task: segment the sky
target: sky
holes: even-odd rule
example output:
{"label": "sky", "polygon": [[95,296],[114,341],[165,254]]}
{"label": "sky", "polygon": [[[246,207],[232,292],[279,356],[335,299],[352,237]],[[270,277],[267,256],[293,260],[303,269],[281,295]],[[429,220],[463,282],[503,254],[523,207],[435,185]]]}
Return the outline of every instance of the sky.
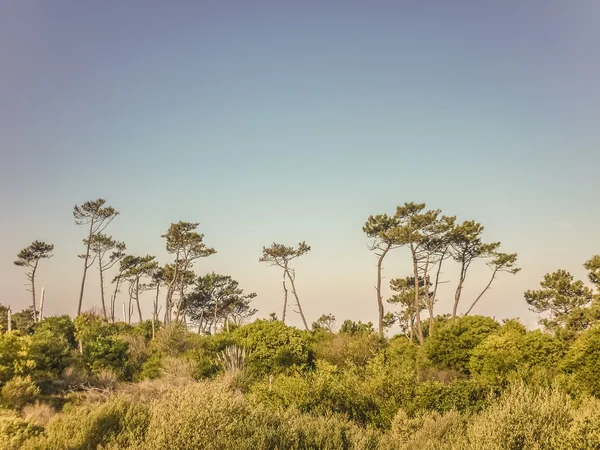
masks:
{"label": "sky", "polygon": [[[195,264],[198,275],[213,271],[233,276],[247,292],[255,292],[259,318],[282,309],[281,273],[257,261],[263,247],[275,242],[292,245],[305,240],[313,249],[295,263],[298,293],[309,323],[326,313],[335,314],[339,324],[345,319],[376,321],[375,260],[361,227],[371,214],[389,213],[405,202],[425,202],[429,208],[485,225],[484,240],[502,242],[502,251],[519,253],[520,274],[499,276],[474,312],[501,318],[519,317],[532,328],[537,320],[524,301],[523,291],[537,288],[544,274],[562,268],[584,279],[583,263],[600,250],[598,194],[600,157],[600,3],[595,0],[431,1],[151,1],[3,0],[0,6],[0,302],[18,310],[31,304],[23,269],[12,265],[18,251],[36,239],[55,244],[54,257],[41,263],[36,289],[46,288],[46,314],[73,314],[77,308],[85,231],[74,224],[73,206],[101,197],[121,213],[106,231],[126,243],[130,254],[155,255],[162,264],[171,261],[161,235],[177,220],[196,222],[216,254]],[[489,269],[481,260],[469,272],[460,310],[464,311],[488,281]],[[411,268],[407,250],[397,249],[384,262],[384,286],[390,279],[408,275]],[[448,263],[437,312],[449,313],[459,267]],[[83,309],[99,305],[98,272],[89,270]],[[299,316],[291,314],[290,323],[300,326]],[[150,311],[150,297],[144,300],[145,311]]]}

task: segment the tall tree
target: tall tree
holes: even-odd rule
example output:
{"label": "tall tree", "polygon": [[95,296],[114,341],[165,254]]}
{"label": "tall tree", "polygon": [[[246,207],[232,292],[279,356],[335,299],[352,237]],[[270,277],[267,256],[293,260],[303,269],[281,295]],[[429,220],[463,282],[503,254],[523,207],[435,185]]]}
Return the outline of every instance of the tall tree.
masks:
{"label": "tall tree", "polygon": [[431,284],[428,279],[421,278],[418,282],[419,286],[419,298],[418,310],[415,304],[415,293],[414,288],[415,284],[413,276],[404,278],[398,278],[390,280],[390,289],[395,293],[387,301],[388,303],[401,306],[402,310],[394,315],[398,322],[402,331],[409,339],[412,343],[415,336],[415,328],[416,316],[427,307],[426,303],[427,295],[432,299]]}
{"label": "tall tree", "polygon": [[589,271],[588,275],[589,279],[596,287],[600,292],[600,255],[595,255],[589,260],[585,262],[584,267]]}
{"label": "tall tree", "polygon": [[593,297],[592,291],[579,280],[575,281],[573,275],[564,270],[560,270],[545,275],[540,285],[541,289],[537,290],[529,290],[524,293],[525,300],[531,306],[531,310],[539,314],[547,313],[549,317],[541,319],[540,323],[550,330],[555,331],[566,323],[571,312],[577,309],[589,305]]}
{"label": "tall tree", "polygon": [[[110,269],[125,256],[125,252],[126,246],[124,242],[117,241],[110,236],[100,233],[92,235],[90,242],[85,239],[84,244],[89,245],[90,251],[93,255],[92,259],[98,262],[98,266],[100,278],[101,299],[103,315],[106,320],[108,316],[105,299],[104,284],[104,275],[106,271]],[[111,311],[111,319],[115,313]]]}
{"label": "tall tree", "polygon": [[142,280],[147,277],[151,277],[154,272],[157,268],[158,264],[155,260],[155,256],[146,255],[144,257],[128,255],[123,258],[122,262],[125,267],[123,274],[123,278],[129,282],[129,318],[129,322],[131,321],[132,309],[132,299],[135,299],[138,313],[139,322],[142,322],[143,318],[140,301],[140,293],[149,288],[149,285],[144,284]]}
{"label": "tall tree", "polygon": [[90,264],[91,249],[91,245],[93,241],[93,236],[103,232],[107,225],[120,213],[112,207],[108,206],[104,206],[107,200],[103,199],[97,199],[97,200],[85,202],[84,204],[75,206],[73,212],[75,223],[80,226],[86,227],[88,233],[87,238],[83,240],[86,247],[86,253],[81,256],[84,261],[84,268],[78,304],[77,316],[81,314],[82,305],[85,285],[87,271],[92,264]]}
{"label": "tall tree", "polygon": [[[390,234],[396,244],[408,247],[412,261],[414,289],[414,308],[417,312],[415,318],[415,332],[420,344],[424,342],[421,320],[421,296],[419,280],[425,279],[429,276],[429,272],[436,263],[441,264],[445,257],[448,243],[447,236],[454,224],[455,217],[440,216],[441,210],[425,210],[426,204],[422,203],[407,202],[403,206],[398,206],[396,214],[397,226],[391,230]],[[426,294],[427,305],[430,312],[430,321],[433,322],[433,302],[428,289]],[[436,282],[435,292],[437,292],[437,284],[439,280],[439,269]]]}
{"label": "tall tree", "polygon": [[500,245],[499,242],[484,244],[481,238],[484,228],[482,225],[473,221],[466,221],[454,228],[451,238],[451,253],[453,258],[460,266],[460,273],[455,293],[452,315],[453,320],[457,315],[457,311],[467,274],[470,267],[474,260],[478,258],[485,258],[493,255]]}
{"label": "tall tree", "polygon": [[50,253],[54,250],[54,244],[47,244],[37,240],[22,250],[17,255],[17,259],[14,264],[21,267],[27,267],[26,277],[29,283],[29,287],[28,289],[32,294],[32,304],[34,317],[34,321],[37,320],[36,296],[35,287],[35,278],[40,260],[44,259],[48,259],[54,256]]}
{"label": "tall tree", "polygon": [[505,272],[514,275],[518,273],[521,269],[516,265],[517,259],[517,253],[511,254],[496,252],[492,252],[492,259],[485,264],[492,270],[492,274],[490,280],[480,294],[475,299],[465,314],[468,315],[486,292],[490,289],[491,285],[499,272]]}
{"label": "tall tree", "polygon": [[[184,273],[193,269],[194,261],[200,258],[209,256],[216,253],[216,249],[207,247],[203,241],[204,235],[195,231],[200,223],[195,223],[179,221],[180,222],[171,224],[167,233],[161,236],[166,239],[166,246],[167,252],[175,256],[175,260],[172,266],[174,270],[171,277],[168,282],[168,287],[166,301],[165,321],[171,321],[173,308],[176,307],[176,320],[178,322],[182,303],[184,299],[185,277],[179,276],[180,271]],[[179,300],[176,306],[173,299],[178,286],[179,288]]]}
{"label": "tall tree", "polygon": [[378,308],[378,331],[381,337],[383,337],[385,325],[384,320],[385,315],[382,292],[382,264],[388,252],[398,245],[393,234],[393,230],[398,226],[398,220],[396,216],[389,216],[386,214],[378,214],[380,215],[370,216],[363,227],[363,231],[367,236],[373,240],[369,247],[370,250],[374,252],[377,258],[377,266],[376,297]]}
{"label": "tall tree", "polygon": [[290,282],[293,294],[295,298],[299,313],[301,317],[306,330],[310,331],[300,303],[295,284],[295,271],[289,265],[291,261],[309,252],[312,248],[303,241],[295,247],[291,246],[286,246],[282,244],[274,243],[269,247],[263,247],[262,254],[258,262],[264,262],[272,266],[280,267],[283,271],[284,305],[283,309],[282,322],[285,323],[285,319],[287,306],[287,290],[285,281],[286,277]]}
{"label": "tall tree", "polygon": [[256,313],[256,310],[250,307],[251,300],[256,297],[256,293],[245,294],[243,290],[239,287],[239,283],[230,276],[213,273],[197,277],[193,291],[185,297],[183,309],[190,319],[199,324],[199,332],[204,333],[207,327],[210,334],[216,332],[218,323],[222,322],[226,328],[230,320],[234,320],[235,324],[240,324],[242,320]]}

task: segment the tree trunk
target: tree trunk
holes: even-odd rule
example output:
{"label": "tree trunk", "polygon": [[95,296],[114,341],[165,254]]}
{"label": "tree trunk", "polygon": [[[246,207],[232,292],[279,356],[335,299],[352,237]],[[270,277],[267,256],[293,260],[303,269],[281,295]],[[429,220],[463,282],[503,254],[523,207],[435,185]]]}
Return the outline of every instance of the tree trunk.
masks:
{"label": "tree trunk", "polygon": [[382,274],[382,263],[384,258],[392,246],[388,244],[388,245],[382,252],[379,256],[377,264],[377,280],[376,291],[378,310],[378,329],[380,337],[384,337],[384,311],[383,300],[381,292]]}
{"label": "tree trunk", "polygon": [[32,298],[32,302],[34,318],[34,322],[38,322],[38,318],[36,306],[35,282],[35,276],[39,260],[38,259],[35,263],[34,267],[32,269],[31,280]]}
{"label": "tree trunk", "polygon": [[43,286],[42,289],[40,301],[39,316],[39,318],[40,323],[43,319],[43,315],[45,298],[45,290]]}
{"label": "tree trunk", "polygon": [[88,241],[86,249],[86,254],[84,260],[84,269],[82,279],[80,292],[78,306],[77,315],[81,314],[82,305],[84,290],[89,258],[90,254],[90,250],[91,240],[93,233],[93,227],[94,223],[93,220],[90,223],[90,229],[88,237]]}
{"label": "tree trunk", "polygon": [[284,268],[283,277],[282,283],[284,292],[284,301],[282,317],[282,323],[286,324],[285,323],[287,306],[288,298],[288,291],[286,286],[285,279],[287,271],[287,263]]}
{"label": "tree trunk", "polygon": [[467,267],[463,256],[461,264],[461,272],[460,277],[456,291],[455,296],[453,308],[452,319],[456,318],[458,306],[460,299],[464,282],[466,277],[466,271]]}
{"label": "tree trunk", "polygon": [[214,325],[214,332],[216,335],[217,327],[217,317],[218,303],[218,299],[215,299],[215,306],[214,310],[213,325],[211,326],[211,330],[212,329]]}
{"label": "tree trunk", "polygon": [[468,315],[480,299],[490,287],[492,283],[495,278],[497,271],[497,269],[495,269],[490,280],[484,289],[478,296],[469,308],[465,314],[465,316]]}
{"label": "tree trunk", "polygon": [[137,309],[138,310],[139,322],[140,323],[143,321],[141,308],[139,298],[139,277],[136,281],[136,287],[135,294]]}
{"label": "tree trunk", "polygon": [[12,331],[12,313],[10,305],[7,309],[7,331],[10,332]]}
{"label": "tree trunk", "polygon": [[114,325],[115,321],[115,312],[116,314],[115,308],[116,300],[119,287],[121,280],[121,276],[120,272],[117,276],[115,283],[115,288],[114,293],[111,299],[111,321]]}
{"label": "tree trunk", "polygon": [[310,331],[304,315],[302,309],[296,290],[294,281],[290,274],[288,269],[287,273],[289,281],[290,280],[292,287],[292,292],[296,300],[297,305],[299,310],[299,314],[300,314],[306,330]]}
{"label": "tree trunk", "polygon": [[104,283],[102,264],[101,260],[100,262],[99,260],[100,283],[101,293],[101,299],[103,314],[105,319],[108,319],[106,306],[105,302]]}
{"label": "tree trunk", "polygon": [[417,337],[421,346],[424,342],[424,339],[422,329],[421,318],[420,316],[421,308],[419,292],[419,274],[416,253],[412,244],[411,245],[411,249],[413,260],[414,285],[415,299],[415,308],[416,330]]}

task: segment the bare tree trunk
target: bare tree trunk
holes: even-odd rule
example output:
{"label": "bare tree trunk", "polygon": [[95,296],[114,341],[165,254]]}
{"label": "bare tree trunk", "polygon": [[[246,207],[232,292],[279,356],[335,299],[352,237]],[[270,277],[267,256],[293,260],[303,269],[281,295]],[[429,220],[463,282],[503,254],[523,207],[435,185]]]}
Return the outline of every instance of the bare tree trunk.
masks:
{"label": "bare tree trunk", "polygon": [[460,299],[465,278],[466,278],[466,267],[464,258],[463,256],[463,260],[461,264],[461,272],[460,277],[455,294],[455,296],[453,308],[452,319],[456,318],[458,306]]}
{"label": "bare tree trunk", "polygon": [[388,245],[385,249],[383,249],[381,254],[379,255],[377,265],[377,279],[376,292],[378,308],[378,329],[380,337],[384,337],[384,308],[382,295],[381,291],[382,277],[382,263],[384,258],[390,249],[392,245]]}
{"label": "bare tree trunk", "polygon": [[166,300],[165,301],[166,308],[165,315],[165,323],[171,323],[171,310],[173,303],[174,287],[177,279],[178,271],[178,266],[179,258],[178,260],[179,254],[176,258],[174,266],[174,272],[173,277],[168,287]]}
{"label": "bare tree trunk", "polygon": [[45,298],[45,290],[43,286],[42,288],[40,301],[39,318],[40,323],[43,319],[44,302]]}
{"label": "bare tree trunk", "polygon": [[292,286],[292,292],[296,300],[297,305],[299,310],[299,314],[300,314],[306,330],[310,331],[304,315],[302,309],[296,290],[294,281],[290,274],[288,269],[287,274]]}
{"label": "bare tree trunk", "polygon": [[105,302],[104,283],[103,273],[102,264],[100,260],[99,266],[100,278],[101,298],[102,307],[103,313],[105,319],[108,319],[106,306]]}
{"label": "bare tree trunk", "polygon": [[155,335],[156,322],[158,314],[158,306],[160,289],[160,285],[158,281],[157,280],[156,294],[154,303],[153,307],[152,324],[152,339],[154,339]]}
{"label": "bare tree trunk", "polygon": [[[217,327],[217,315],[218,303],[218,299],[216,299],[215,302],[214,315],[213,320],[214,332],[216,335]],[[212,329],[212,326],[211,327]]]}
{"label": "bare tree trunk", "polygon": [[465,314],[465,316],[469,314],[474,307],[481,298],[490,287],[492,283],[495,278],[497,272],[497,268],[495,271],[494,269],[492,276],[490,280],[484,289],[478,296],[469,308]]}
{"label": "bare tree trunk", "polygon": [[141,308],[139,298],[139,279],[136,280],[135,296],[138,313],[140,323],[143,321]]}
{"label": "bare tree trunk", "polygon": [[90,249],[91,241],[93,233],[93,227],[94,223],[93,220],[90,223],[90,227],[87,244],[85,257],[84,260],[84,269],[82,279],[80,292],[78,306],[77,315],[81,314],[82,305],[84,290],[89,258],[90,254]]}
{"label": "bare tree trunk", "polygon": [[116,312],[115,307],[117,295],[121,281],[121,274],[117,275],[117,277],[115,283],[115,288],[114,293],[111,299],[111,321],[114,325],[115,321],[115,316]]}
{"label": "bare tree trunk", "polygon": [[414,285],[415,299],[415,308],[416,330],[418,340],[421,345],[424,343],[424,339],[422,329],[420,314],[421,308],[419,292],[419,274],[416,253],[411,243],[411,249],[413,260]]}
{"label": "bare tree trunk", "polygon": [[127,321],[126,307],[125,302],[122,303],[123,315],[123,320],[125,324]]}
{"label": "bare tree trunk", "polygon": [[285,325],[286,314],[288,299],[288,291],[286,286],[285,279],[287,271],[287,263],[284,268],[283,277],[282,283],[284,292],[284,301],[282,317],[282,323],[284,323]]}
{"label": "bare tree trunk", "polygon": [[179,320],[184,299],[184,281],[182,276],[182,279],[180,287],[180,297],[178,301],[175,321],[179,323]]}
{"label": "bare tree trunk", "polygon": [[34,318],[34,322],[38,321],[36,305],[35,283],[35,276],[39,260],[38,259],[35,263],[34,267],[32,269],[31,277],[30,282],[31,280],[32,301],[33,310]]}

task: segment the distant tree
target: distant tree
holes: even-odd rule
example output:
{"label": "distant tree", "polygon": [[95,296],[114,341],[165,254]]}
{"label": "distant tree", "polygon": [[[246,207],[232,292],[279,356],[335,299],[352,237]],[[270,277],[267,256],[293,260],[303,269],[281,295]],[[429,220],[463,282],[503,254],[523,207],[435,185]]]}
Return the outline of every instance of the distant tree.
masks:
{"label": "distant tree", "polygon": [[[415,327],[416,317],[418,313],[426,308],[426,298],[434,296],[431,292],[431,284],[428,279],[424,281],[422,277],[419,281],[419,291],[420,299],[418,312],[415,306],[414,277],[407,277],[405,278],[398,278],[390,280],[390,289],[395,293],[387,301],[388,303],[401,306],[402,310],[398,313],[394,314],[395,318],[394,322],[398,322],[402,331],[409,339],[412,343],[415,336]],[[427,282],[427,288],[424,287]]]}
{"label": "distant tree", "polygon": [[[412,259],[414,290],[414,310],[420,312],[415,315],[415,331],[420,344],[424,342],[420,311],[421,294],[419,284],[419,280],[427,278],[430,271],[435,264],[441,265],[444,259],[448,242],[448,235],[453,228],[455,217],[440,216],[441,210],[425,210],[426,204],[409,202],[397,207],[396,217],[397,225],[390,233],[394,241],[398,245],[408,247]],[[433,303],[428,289],[426,295],[426,304],[430,313],[430,323],[434,322]],[[435,284],[435,292],[437,292],[437,285],[439,281],[439,269]]]}
{"label": "distant tree", "polygon": [[484,229],[482,225],[473,221],[465,221],[453,229],[451,237],[452,258],[460,265],[460,274],[455,293],[452,315],[452,319],[456,317],[459,303],[467,274],[471,265],[476,259],[488,257],[493,255],[501,244],[497,242],[487,244],[483,243],[481,236]]}
{"label": "distant tree", "polygon": [[352,335],[359,334],[369,334],[374,332],[373,323],[371,322],[364,323],[361,321],[355,322],[347,318],[342,324],[340,328],[339,333],[344,334],[348,334]]}
{"label": "distant tree", "polygon": [[12,317],[13,330],[19,330],[23,332],[28,332],[31,328],[36,322],[36,317],[32,306],[15,313],[12,313],[11,317]]}
{"label": "distant tree", "polygon": [[[125,257],[125,252],[126,246],[124,242],[120,242],[115,240],[110,236],[100,233],[93,235],[90,241],[84,239],[84,244],[89,245],[90,251],[94,256],[93,259],[97,261],[99,270],[102,308],[104,318],[108,319],[105,297],[104,286],[104,273],[111,268],[118,262]],[[114,310],[111,310],[111,318],[114,317]]]}
{"label": "distant tree", "polygon": [[540,283],[541,289],[537,290],[529,290],[524,293],[526,302],[531,306],[531,310],[539,314],[547,313],[549,317],[541,319],[540,322],[546,328],[553,331],[566,324],[571,313],[590,304],[593,297],[592,291],[579,280],[575,281],[573,275],[564,270],[560,270],[545,275],[543,281]]}
{"label": "distant tree", "polygon": [[82,305],[87,271],[94,263],[95,257],[90,262],[91,252],[91,247],[94,236],[102,232],[120,212],[109,206],[105,206],[106,199],[97,199],[97,200],[85,202],[84,204],[75,206],[73,212],[76,225],[87,227],[88,235],[83,241],[86,248],[86,253],[80,257],[84,260],[84,267],[79,298],[78,305],[77,315],[81,314]]}
{"label": "distant tree", "polygon": [[290,246],[286,246],[282,244],[274,243],[269,247],[263,247],[262,254],[258,262],[265,262],[272,266],[280,267],[283,271],[284,306],[283,307],[282,322],[285,323],[287,304],[287,298],[286,277],[290,281],[293,295],[294,295],[298,309],[306,330],[310,331],[301,306],[295,285],[295,271],[289,265],[291,261],[309,252],[312,248],[303,241],[296,247]]}
{"label": "distant tree", "polygon": [[514,275],[518,273],[521,269],[516,266],[517,254],[509,254],[497,252],[493,252],[491,261],[486,263],[492,271],[492,276],[484,289],[475,299],[464,315],[468,315],[482,297],[490,288],[492,283],[499,272],[505,272]]}
{"label": "distant tree", "polygon": [[128,323],[131,323],[132,307],[132,299],[135,299],[138,313],[139,322],[143,322],[142,312],[140,302],[140,293],[148,289],[148,285],[142,283],[143,278],[151,277],[158,266],[154,256],[147,255],[143,257],[128,255],[121,260],[124,267],[123,278],[129,282],[129,304]]}
{"label": "distant tree", "polygon": [[334,330],[336,318],[333,314],[324,314],[318,318],[312,325],[313,330],[320,330],[322,329],[331,332],[335,331]]}
{"label": "distant tree", "polygon": [[227,328],[230,319],[234,320],[237,326],[242,320],[256,313],[256,310],[250,307],[250,302],[256,295],[255,293],[245,294],[237,282],[229,276],[212,273],[196,278],[193,292],[186,296],[183,307],[184,312],[189,316],[191,320],[199,324],[199,332],[204,332],[208,328],[209,333],[216,332],[218,323],[223,322]]}
{"label": "distant tree", "polygon": [[[181,222],[171,224],[167,233],[161,236],[166,239],[166,248],[168,253],[175,255],[175,260],[172,266],[173,269],[171,278],[167,282],[168,290],[167,288],[165,319],[167,323],[171,321],[173,308],[176,308],[176,322],[179,318],[182,304],[184,297],[185,277],[179,276],[180,272],[185,273],[192,270],[194,261],[200,258],[209,256],[216,253],[216,249],[207,247],[203,242],[204,236],[195,231],[200,223]],[[174,293],[179,287],[179,300],[177,305],[174,304]]]}
{"label": "distant tree", "polygon": [[583,265],[589,271],[588,275],[589,279],[596,287],[599,292],[600,290],[600,255],[595,255]]}
{"label": "distant tree", "polygon": [[374,241],[369,246],[370,250],[374,252],[377,258],[377,270],[376,293],[378,309],[378,330],[381,337],[383,337],[384,331],[384,319],[385,315],[382,292],[382,267],[383,261],[389,251],[398,246],[395,237],[392,232],[398,225],[398,220],[396,216],[388,216],[386,213],[373,216],[369,216],[363,228],[363,232]]}
{"label": "distant tree", "polygon": [[40,260],[44,259],[48,259],[54,256],[50,253],[54,250],[54,244],[48,244],[36,240],[17,254],[17,259],[14,264],[21,267],[27,267],[26,277],[29,283],[29,287],[28,289],[32,294],[32,305],[34,316],[34,320],[37,320],[36,294],[35,289],[35,278]]}

